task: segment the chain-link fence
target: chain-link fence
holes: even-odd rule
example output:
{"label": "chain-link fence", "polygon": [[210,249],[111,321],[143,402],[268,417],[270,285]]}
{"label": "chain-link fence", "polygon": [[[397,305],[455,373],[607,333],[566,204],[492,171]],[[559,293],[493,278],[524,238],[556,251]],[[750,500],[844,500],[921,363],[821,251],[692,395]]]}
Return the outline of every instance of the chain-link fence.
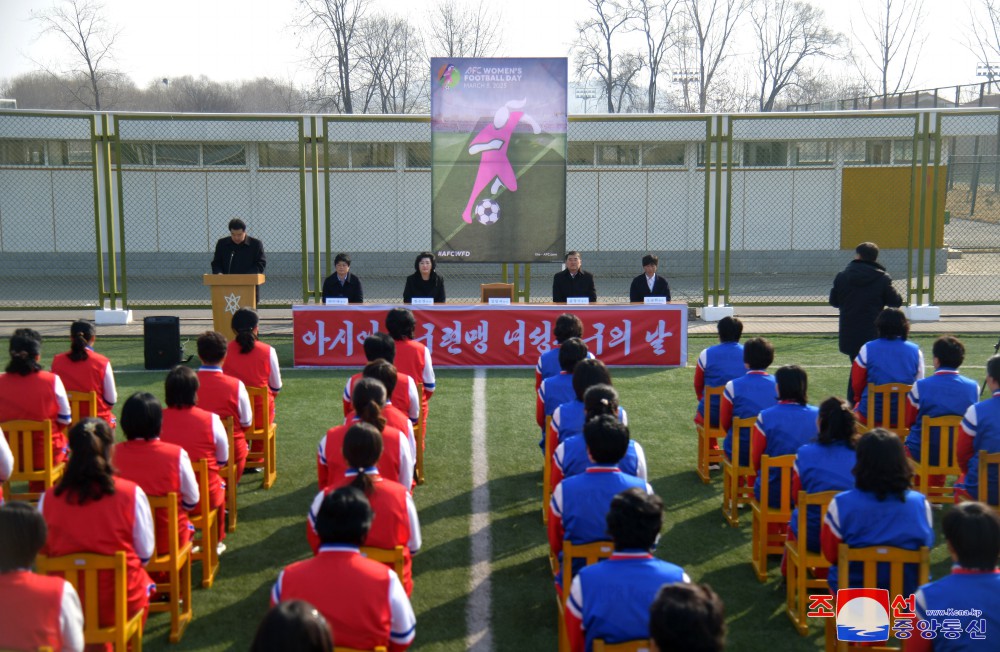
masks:
{"label": "chain-link fence", "polygon": [[137,306],[161,303],[200,305],[206,303],[207,291],[202,285],[202,275],[209,272],[217,240],[228,236],[227,224],[232,217],[242,218],[248,225],[248,234],[265,242],[267,283],[260,291],[261,304],[285,304],[302,299],[302,243],[300,118],[116,115],[112,155],[116,177],[122,238],[122,287],[129,305]]}
{"label": "chain-link fence", "polygon": [[92,142],[93,116],[64,114],[56,116],[22,112],[0,112],[0,288],[0,307],[97,306],[99,298],[98,283],[99,267],[95,231],[97,210],[95,189],[94,150]]}
{"label": "chain-link fence", "polygon": [[[645,252],[657,253],[674,298],[693,304],[824,303],[834,274],[845,266],[858,242],[872,239],[883,247],[882,259],[910,302],[996,302],[995,272],[1000,239],[992,207],[1000,214],[1000,114],[997,110],[819,114],[611,116],[572,116],[568,127],[566,249],[582,251],[584,268],[595,274],[600,302],[624,302]],[[78,115],[2,112],[0,116],[0,307],[94,304],[110,297],[131,306],[208,304],[202,280],[230,217],[242,217],[267,249],[267,283],[261,290],[262,306],[318,300],[336,252],[350,252],[368,302],[398,302],[417,253],[431,247],[430,121],[427,116],[330,116]],[[439,262],[450,302],[477,302],[481,283],[501,281],[501,265]],[[551,278],[560,264],[520,265],[507,267],[536,303],[550,300]]]}

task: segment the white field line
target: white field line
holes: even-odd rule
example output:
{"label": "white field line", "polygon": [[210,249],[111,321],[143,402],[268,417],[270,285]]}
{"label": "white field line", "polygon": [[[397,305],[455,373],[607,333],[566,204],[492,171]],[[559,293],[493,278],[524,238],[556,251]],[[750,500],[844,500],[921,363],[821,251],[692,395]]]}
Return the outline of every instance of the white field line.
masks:
{"label": "white field line", "polygon": [[472,467],[472,480],[470,534],[470,589],[466,612],[467,633],[465,649],[477,652],[491,652],[493,648],[491,621],[491,562],[492,552],[490,525],[490,499],[488,483],[488,470],[486,412],[486,371],[480,367],[474,371],[472,398],[473,407],[471,429]]}

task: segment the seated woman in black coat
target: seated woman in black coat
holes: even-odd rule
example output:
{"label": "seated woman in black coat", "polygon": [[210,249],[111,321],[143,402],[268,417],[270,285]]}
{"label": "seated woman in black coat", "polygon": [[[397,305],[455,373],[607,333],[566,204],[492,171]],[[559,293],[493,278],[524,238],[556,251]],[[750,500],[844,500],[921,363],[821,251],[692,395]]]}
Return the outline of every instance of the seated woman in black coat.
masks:
{"label": "seated woman in black coat", "polygon": [[407,277],[403,295],[403,303],[412,303],[413,298],[432,298],[435,303],[445,303],[444,278],[436,273],[436,258],[431,252],[421,252],[416,258],[414,264],[415,272]]}

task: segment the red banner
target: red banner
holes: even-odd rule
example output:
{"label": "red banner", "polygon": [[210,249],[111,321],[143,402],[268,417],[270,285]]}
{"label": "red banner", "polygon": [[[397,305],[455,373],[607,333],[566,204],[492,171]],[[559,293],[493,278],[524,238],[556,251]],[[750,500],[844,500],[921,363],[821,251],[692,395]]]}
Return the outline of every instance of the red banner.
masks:
{"label": "red banner", "polygon": [[[686,366],[687,305],[681,304],[653,305],[566,305],[552,306],[527,304],[481,305],[441,304],[410,306],[416,319],[415,338],[429,347],[435,366],[535,366],[540,354],[554,346],[553,325],[560,314],[571,312],[579,316],[584,325],[583,337],[591,353],[610,366]],[[294,366],[362,366],[366,361],[361,343],[372,333],[384,329],[384,318],[393,305],[359,305],[313,306],[293,307]]]}

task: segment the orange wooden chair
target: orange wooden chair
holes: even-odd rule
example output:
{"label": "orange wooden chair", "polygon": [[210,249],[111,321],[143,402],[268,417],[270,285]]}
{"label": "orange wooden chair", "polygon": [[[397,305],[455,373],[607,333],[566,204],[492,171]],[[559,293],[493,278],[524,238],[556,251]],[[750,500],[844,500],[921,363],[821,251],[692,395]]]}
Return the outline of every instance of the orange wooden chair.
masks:
{"label": "orange wooden chair", "polygon": [[[869,382],[867,390],[867,426],[869,430],[879,426],[894,433],[904,440],[908,433],[905,416],[907,401],[907,396],[913,385],[902,383],[889,383],[877,385]],[[876,411],[876,397],[879,397],[880,408]]]}
{"label": "orange wooden chair", "polygon": [[713,398],[717,398],[717,404],[721,405],[722,398],[724,391],[724,386],[705,387],[704,398],[704,423],[696,426],[698,439],[697,460],[696,471],[702,482],[707,484],[711,481],[710,472],[710,465],[719,465],[723,464],[725,456],[722,448],[713,448],[713,445],[718,445],[718,440],[725,438],[726,432],[718,426],[719,413],[717,409],[714,413],[711,409]]}
{"label": "orange wooden chair", "polygon": [[[65,470],[65,462],[54,464],[52,450],[52,421],[11,420],[0,424],[0,428],[7,439],[14,458],[14,465],[10,476],[3,484],[3,494],[5,499],[32,502],[37,502],[43,492],[33,492],[27,488],[23,491],[13,491],[13,483],[43,482],[45,490],[58,483]],[[43,457],[41,467],[37,469],[34,457],[33,442],[35,437],[41,437]]]}
{"label": "orange wooden chair", "polygon": [[[915,564],[918,568],[918,586],[928,583],[929,577],[929,548],[923,547],[913,551],[887,546],[876,546],[864,548],[852,548],[842,542],[838,548],[839,588],[888,588],[890,596],[903,595],[904,565]],[[835,618],[827,618],[825,635],[827,652],[884,652],[900,649],[886,645],[872,646],[868,644],[861,646],[837,640]],[[851,587],[849,568],[852,563],[862,563],[862,587]],[[889,587],[879,587],[877,580],[878,567],[883,564],[889,564],[890,582]]]}
{"label": "orange wooden chair", "polygon": [[210,503],[209,478],[209,469],[207,460],[201,459],[192,463],[199,487],[200,494],[198,515],[190,514],[189,519],[195,529],[195,538],[197,543],[192,551],[192,559],[201,563],[202,573],[202,588],[209,588],[213,585],[219,564],[217,547],[218,543],[218,530],[219,508],[211,508]]}
{"label": "orange wooden chair", "polygon": [[830,502],[839,491],[830,491],[815,493],[800,491],[797,500],[798,513],[797,517],[798,535],[796,541],[785,541],[786,565],[786,612],[800,636],[807,636],[809,628],[807,609],[809,592],[820,594],[829,592],[827,580],[810,576],[810,570],[829,568],[831,564],[826,559],[822,552],[810,552],[807,548],[808,528],[807,515],[810,507],[820,510],[820,523],[824,519]]}
{"label": "orange wooden chair", "polygon": [[336,652],[387,652],[387,648],[384,646],[378,646],[370,650],[360,650],[356,648],[352,648],[340,646],[335,646],[333,650]]}
{"label": "orange wooden chair", "polygon": [[164,496],[147,496],[154,515],[154,528],[158,522],[155,516],[161,509],[167,512],[168,536],[168,550],[157,549],[145,567],[150,574],[159,573],[166,574],[167,582],[157,582],[157,592],[168,597],[167,602],[150,602],[149,612],[169,612],[171,618],[170,639],[171,643],[178,643],[193,617],[191,594],[192,590],[191,577],[191,553],[194,546],[190,540],[181,547],[179,541],[178,508],[178,495],[173,491]]}
{"label": "orange wooden chair", "polygon": [[732,439],[732,460],[726,459],[722,453],[723,477],[723,490],[722,511],[724,516],[731,527],[739,527],[739,510],[742,505],[748,505],[752,503],[754,497],[753,488],[755,473],[750,463],[743,465],[739,463],[741,455],[742,446],[739,435],[742,429],[749,429],[752,437],[752,433],[757,417],[747,418],[734,418],[732,425],[734,435]]}
{"label": "orange wooden chair", "polygon": [[[80,553],[57,557],[47,557],[40,554],[36,559],[36,567],[39,573],[47,575],[60,574],[73,586],[82,597],[84,622],[84,640],[87,645],[112,644],[116,652],[142,652],[143,613],[142,609],[129,618],[127,614],[127,560],[125,551],[120,551],[110,556],[85,553]],[[99,627],[99,604],[98,575],[103,571],[112,571],[114,579],[114,625],[107,627]]]}
{"label": "orange wooden chair", "polygon": [[562,598],[557,593],[558,621],[558,643],[560,652],[568,652],[569,648],[568,636],[565,627],[565,610],[573,578],[573,561],[578,560],[583,560],[585,566],[593,564],[610,557],[614,551],[614,545],[612,541],[606,540],[582,544],[575,544],[565,539],[563,543],[562,568]]}
{"label": "orange wooden chair", "polygon": [[[422,404],[418,399],[418,413],[417,422],[414,426],[414,432],[416,447],[415,474],[417,484],[424,484],[426,480],[424,466],[424,458],[425,438],[424,425],[422,411]],[[423,382],[415,382],[418,396],[422,399],[424,388]]]}
{"label": "orange wooden chair", "polygon": [[229,459],[227,465],[220,468],[219,473],[226,487],[226,496],[227,528],[228,532],[235,532],[237,527],[237,467],[234,428],[234,420],[231,415],[221,420],[226,428],[229,448]]}
{"label": "orange wooden chair", "polygon": [[83,418],[87,417],[96,416],[97,410],[97,395],[95,391],[86,392],[66,390],[71,409],[71,417],[70,428]]}
{"label": "orange wooden chair", "polygon": [[[751,503],[752,515],[752,552],[751,563],[759,582],[767,582],[767,560],[769,555],[780,555],[784,552],[786,535],[784,531],[777,533],[772,531],[771,525],[787,525],[790,521],[792,505],[791,496],[791,482],[795,455],[769,456],[764,454],[761,459],[761,467],[760,472],[761,482],[760,501],[755,500]],[[770,496],[776,490],[780,492],[780,501],[777,507],[770,507]],[[780,475],[776,487],[770,480],[771,470],[778,470]]]}
{"label": "orange wooden chair", "polygon": [[[958,463],[958,445],[962,415],[949,415],[938,417],[924,417],[921,422],[921,459],[917,464],[917,490],[925,495],[930,503],[952,504],[954,500],[954,489],[946,484],[940,485],[930,483],[931,476],[953,476],[957,478],[962,473]],[[932,465],[929,452],[934,441],[939,452],[937,462]]]}
{"label": "orange wooden chair", "polygon": [[251,427],[244,432],[249,447],[254,440],[261,442],[263,460],[247,459],[246,468],[263,468],[262,488],[268,489],[272,486],[276,478],[276,425],[270,420],[270,405],[271,401],[268,387],[247,387],[253,411],[253,421]]}
{"label": "orange wooden chair", "polygon": [[405,560],[403,546],[396,546],[392,549],[379,548],[368,546],[361,546],[360,551],[365,557],[384,564],[394,570],[402,582],[403,577]]}
{"label": "orange wooden chair", "polygon": [[994,453],[989,453],[984,450],[980,450],[978,456],[978,500],[995,508],[1000,512],[1000,495],[997,501],[990,501],[988,493],[990,469],[992,469],[994,475],[1000,476],[1000,452]]}

